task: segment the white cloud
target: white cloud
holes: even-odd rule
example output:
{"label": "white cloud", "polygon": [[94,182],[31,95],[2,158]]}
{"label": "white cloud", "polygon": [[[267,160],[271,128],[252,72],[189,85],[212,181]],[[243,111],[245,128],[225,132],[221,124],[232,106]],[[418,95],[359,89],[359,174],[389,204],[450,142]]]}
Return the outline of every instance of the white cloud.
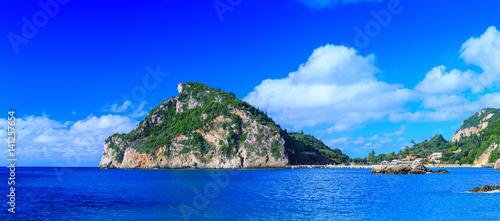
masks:
{"label": "white cloud", "polygon": [[469,100],[464,97],[456,95],[451,95],[444,94],[440,95],[430,95],[432,96],[423,95],[423,99],[424,99],[422,103],[423,107],[429,109],[439,109],[447,107],[465,104],[471,101],[469,101]]}
{"label": "white cloud", "polygon": [[478,75],[473,72],[469,70],[464,72],[454,69],[449,72],[445,72],[446,68],[445,66],[439,66],[434,68],[427,73],[423,81],[420,82],[414,89],[419,92],[430,93],[448,93],[446,94],[464,91],[470,88],[473,93],[483,92],[484,85],[480,84],[478,80]]}
{"label": "white cloud", "polygon": [[392,139],[388,138],[384,139],[383,139],[379,141],[382,145],[383,144],[387,143],[392,142]]}
{"label": "white cloud", "polygon": [[[135,128],[137,121],[124,116],[114,115],[109,114],[98,117],[92,115],[84,119],[74,122],[61,122],[51,119],[47,116],[30,116],[17,119],[17,142],[16,149],[19,160],[23,163],[33,165],[46,165],[50,163],[58,162],[58,166],[98,166],[85,164],[92,161],[99,162],[103,149],[103,144],[105,139],[114,133],[125,133]],[[0,123],[6,122],[6,119],[0,119]]]}
{"label": "white cloud", "polygon": [[403,134],[404,134],[405,131],[407,127],[408,126],[405,125],[401,126],[399,130],[392,133],[386,133],[383,135],[387,137],[390,136],[399,136]]}
{"label": "white cloud", "polygon": [[102,109],[103,111],[116,113],[127,114],[131,117],[133,118],[137,118],[145,116],[148,112],[144,110],[144,106],[148,102],[144,101],[137,105],[138,104],[133,104],[130,100],[126,100],[123,104],[119,105],[121,104],[116,103],[111,106],[111,107]]}
{"label": "white cloud", "polygon": [[464,59],[468,63],[476,65],[482,68],[488,76],[485,78],[488,80],[498,80],[498,76],[500,75],[500,33],[494,26],[490,26],[480,37],[474,37],[469,39],[462,45],[460,57]]}
{"label": "white cloud", "polygon": [[350,138],[346,137],[340,137],[342,138],[332,139],[325,141],[326,144],[330,146],[332,146],[338,144],[344,143]]}
{"label": "white cloud", "polygon": [[342,46],[326,45],[315,50],[305,64],[300,65],[297,71],[289,74],[286,78],[265,80],[243,99],[254,105],[267,110],[279,123],[292,125],[297,128],[305,126],[313,126],[324,123],[330,123],[334,125],[325,132],[342,131],[359,127],[364,123],[373,120],[379,120],[392,113],[399,111],[412,96],[411,91],[398,84],[390,84],[378,80],[374,75],[380,71],[374,64],[374,55],[364,57],[358,54],[354,49]]}
{"label": "white cloud", "polygon": [[131,107],[132,103],[130,100],[125,100],[124,103],[119,106],[119,104],[117,103],[113,104],[110,109],[104,108],[102,109],[105,111],[109,111],[115,113],[122,113],[126,111],[127,111],[128,108]]}
{"label": "white cloud", "polygon": [[467,63],[479,66],[484,71],[479,74],[470,70],[462,71],[454,69],[449,72],[445,72],[445,66],[437,66],[427,73],[424,79],[414,89],[416,95],[420,97],[423,109],[405,113],[395,113],[390,115],[389,120],[399,122],[404,120],[413,121],[443,121],[457,119],[465,119],[475,112],[485,107],[500,108],[500,96],[498,92],[489,93],[483,94],[484,88],[495,89],[499,87],[494,87],[500,79],[500,32],[493,26],[487,29],[480,37],[474,37],[469,39],[462,45],[460,57]]}
{"label": "white cloud", "polygon": [[486,94],[482,97],[480,98],[479,102],[482,107],[500,108],[500,92],[497,92],[493,93]]}

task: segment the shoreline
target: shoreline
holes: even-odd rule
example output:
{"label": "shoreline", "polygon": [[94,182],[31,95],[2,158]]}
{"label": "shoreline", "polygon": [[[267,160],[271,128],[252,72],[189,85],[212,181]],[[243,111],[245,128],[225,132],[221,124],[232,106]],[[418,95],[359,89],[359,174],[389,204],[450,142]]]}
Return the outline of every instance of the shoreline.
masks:
{"label": "shoreline", "polygon": [[[101,168],[97,167],[97,169],[114,169],[137,170],[149,170],[153,169],[166,170],[171,169],[173,170],[184,169],[219,170],[228,170],[251,169],[306,169],[321,168],[344,169],[373,169],[373,167],[380,165],[289,165],[282,167],[264,167],[242,168],[194,168],[190,167],[176,168]],[[437,164],[433,165],[429,164],[427,165],[423,165],[427,168],[494,168],[492,167],[480,167],[468,164]]]}
{"label": "shoreline", "polygon": [[[379,166],[377,165],[289,165],[288,167],[284,167],[284,168],[295,169],[318,168],[342,168],[361,169],[371,169],[376,166]],[[457,164],[425,164],[423,165],[427,168],[492,168],[494,167],[484,166],[476,166],[468,164],[461,164],[463,165]]]}
{"label": "shoreline", "polygon": [[377,165],[290,165],[287,167],[284,168],[293,169],[299,169],[316,168],[341,168],[360,169],[372,169],[372,168]]}
{"label": "shoreline", "polygon": [[480,166],[468,164],[461,164],[463,165],[457,164],[437,164],[433,165],[431,164],[427,164],[429,165],[424,165],[428,168],[494,168],[491,166]]}

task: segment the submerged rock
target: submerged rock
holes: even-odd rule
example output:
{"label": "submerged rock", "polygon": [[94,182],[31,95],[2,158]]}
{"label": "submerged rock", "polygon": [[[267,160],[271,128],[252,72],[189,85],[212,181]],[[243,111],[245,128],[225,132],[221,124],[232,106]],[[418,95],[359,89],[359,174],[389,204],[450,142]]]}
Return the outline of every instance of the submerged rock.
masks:
{"label": "submerged rock", "polygon": [[434,173],[450,173],[446,170],[444,169],[440,169],[433,172]]}
{"label": "submerged rock", "polygon": [[470,191],[471,193],[475,193],[482,192],[482,193],[492,191],[496,191],[494,190],[500,191],[500,186],[498,186],[490,185],[492,186],[486,185],[480,188],[478,187],[475,188]]}

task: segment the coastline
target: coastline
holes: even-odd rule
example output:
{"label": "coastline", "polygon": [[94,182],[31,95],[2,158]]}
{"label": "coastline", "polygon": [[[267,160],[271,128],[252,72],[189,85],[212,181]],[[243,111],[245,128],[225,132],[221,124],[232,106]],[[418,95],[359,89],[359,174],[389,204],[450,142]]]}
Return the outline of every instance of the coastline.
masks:
{"label": "coastline", "polygon": [[299,169],[316,168],[342,168],[361,169],[372,169],[372,168],[377,165],[290,165],[284,168],[293,169]]}
{"label": "coastline", "polygon": [[494,167],[489,165],[485,166],[480,166],[468,164],[461,164],[463,165],[457,164],[437,164],[433,165],[431,164],[427,164],[429,165],[424,165],[428,168],[492,168]]}
{"label": "coastline", "polygon": [[[379,166],[377,165],[290,165],[284,168],[295,169],[318,168],[342,168],[361,169],[371,169],[375,166]],[[463,165],[457,164],[425,164],[424,166],[427,168],[494,168],[488,166],[480,167],[468,164],[461,164]]]}

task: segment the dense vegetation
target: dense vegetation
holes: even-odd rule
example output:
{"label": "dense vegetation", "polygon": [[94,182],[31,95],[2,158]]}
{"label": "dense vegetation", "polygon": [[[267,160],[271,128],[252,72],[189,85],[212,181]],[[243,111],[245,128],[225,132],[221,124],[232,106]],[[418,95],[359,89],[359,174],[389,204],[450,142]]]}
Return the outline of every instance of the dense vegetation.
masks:
{"label": "dense vegetation", "polygon": [[[238,150],[240,144],[244,142],[247,134],[242,133],[242,127],[246,126],[238,115],[231,113],[234,110],[243,110],[247,111],[252,115],[252,119],[273,129],[275,134],[282,130],[266,113],[256,108],[241,100],[237,99],[233,93],[229,93],[214,89],[199,83],[192,82],[183,85],[190,88],[186,92],[180,93],[177,99],[167,99],[162,104],[151,110],[144,120],[139,123],[139,127],[127,134],[115,134],[113,135],[121,138],[123,144],[144,153],[150,154],[154,152],[157,147],[167,146],[167,151],[163,153],[168,157],[171,152],[169,148],[174,139],[182,135],[190,139],[183,144],[187,144],[185,148],[179,153],[188,153],[193,151],[202,155],[215,148],[210,143],[206,142],[196,130],[209,130],[219,126],[230,132],[225,140],[220,140],[222,154],[229,156],[234,155]],[[232,122],[217,122],[213,120],[218,116],[222,116],[230,118]],[[159,116],[163,122],[160,124],[152,124],[152,117]],[[198,102],[195,108],[188,109],[186,104],[190,101]],[[183,103],[183,112],[176,112],[177,101]],[[280,154],[275,153],[274,156],[281,157]]]}
{"label": "dense vegetation", "polygon": [[[139,124],[137,128],[127,134],[114,134],[106,140],[118,160],[123,159],[124,148],[119,147],[128,147],[133,148],[142,153],[152,154],[159,147],[166,147],[164,155],[169,157],[172,155],[171,144],[181,136],[185,136],[187,140],[182,141],[185,147],[178,154],[183,154],[192,152],[203,161],[209,161],[212,155],[206,153],[216,149],[213,145],[206,141],[199,131],[208,131],[215,128],[221,128],[229,132],[226,138],[218,141],[220,154],[231,157],[237,153],[240,146],[247,138],[248,132],[243,133],[243,129],[250,123],[243,123],[242,119],[233,111],[238,110],[243,110],[251,115],[252,120],[271,128],[265,131],[261,128],[258,129],[257,142],[278,134],[285,140],[285,149],[294,150],[295,154],[288,154],[290,164],[320,164],[348,162],[350,158],[338,149],[331,149],[313,136],[300,133],[288,133],[280,128],[266,113],[241,100],[237,99],[233,93],[229,93],[214,89],[199,83],[192,82],[184,84],[184,90],[175,98],[169,98],[153,109],[149,113]],[[286,157],[280,152],[281,145],[276,139],[271,145],[270,153],[276,158]],[[118,138],[122,141],[117,145],[109,142],[112,137]],[[299,154],[304,151],[315,152],[316,155]],[[178,103],[180,101],[182,112],[176,112]],[[231,121],[219,121],[221,115]],[[256,153],[261,156],[266,155],[257,148]],[[187,108],[190,103],[195,108]],[[162,123],[151,123],[160,120]]]}
{"label": "dense vegetation", "polygon": [[[466,164],[471,164],[481,156],[490,145],[495,144],[500,144],[500,110],[496,109],[486,108],[484,113],[480,114],[477,113],[465,121],[459,130],[478,125],[484,117],[491,113],[494,113],[493,117],[485,121],[490,122],[488,126],[477,134],[472,136],[464,137],[459,141],[453,142],[448,142],[439,134],[428,140],[418,143],[413,142],[411,147],[406,147],[397,154],[393,152],[389,154],[382,154],[376,155],[373,150],[365,159],[356,159],[354,161],[374,163],[379,163],[385,160],[390,161],[394,159],[398,159],[398,155],[402,155],[405,159],[409,154],[423,159],[436,152],[441,152],[446,154],[438,160],[445,163]],[[495,162],[500,156],[500,148],[498,148],[492,152],[488,161],[490,163]]]}
{"label": "dense vegetation", "polygon": [[483,108],[484,113],[477,112],[472,116],[466,120],[465,120],[461,126],[458,130],[462,130],[463,129],[468,128],[479,125],[483,119],[483,118],[487,116],[491,113],[494,114],[491,118],[484,121],[484,122],[488,122],[490,123],[500,118],[500,111],[499,109],[489,108],[485,108],[484,110]]}
{"label": "dense vegetation", "polygon": [[[292,132],[288,135],[293,139],[293,146],[294,154],[289,154],[289,160],[290,164],[336,164],[348,162],[351,160],[346,154],[342,153],[340,149],[331,149],[320,140],[311,135],[306,135],[302,133],[304,132],[298,133]],[[316,154],[304,154],[304,152],[310,152]]]}

